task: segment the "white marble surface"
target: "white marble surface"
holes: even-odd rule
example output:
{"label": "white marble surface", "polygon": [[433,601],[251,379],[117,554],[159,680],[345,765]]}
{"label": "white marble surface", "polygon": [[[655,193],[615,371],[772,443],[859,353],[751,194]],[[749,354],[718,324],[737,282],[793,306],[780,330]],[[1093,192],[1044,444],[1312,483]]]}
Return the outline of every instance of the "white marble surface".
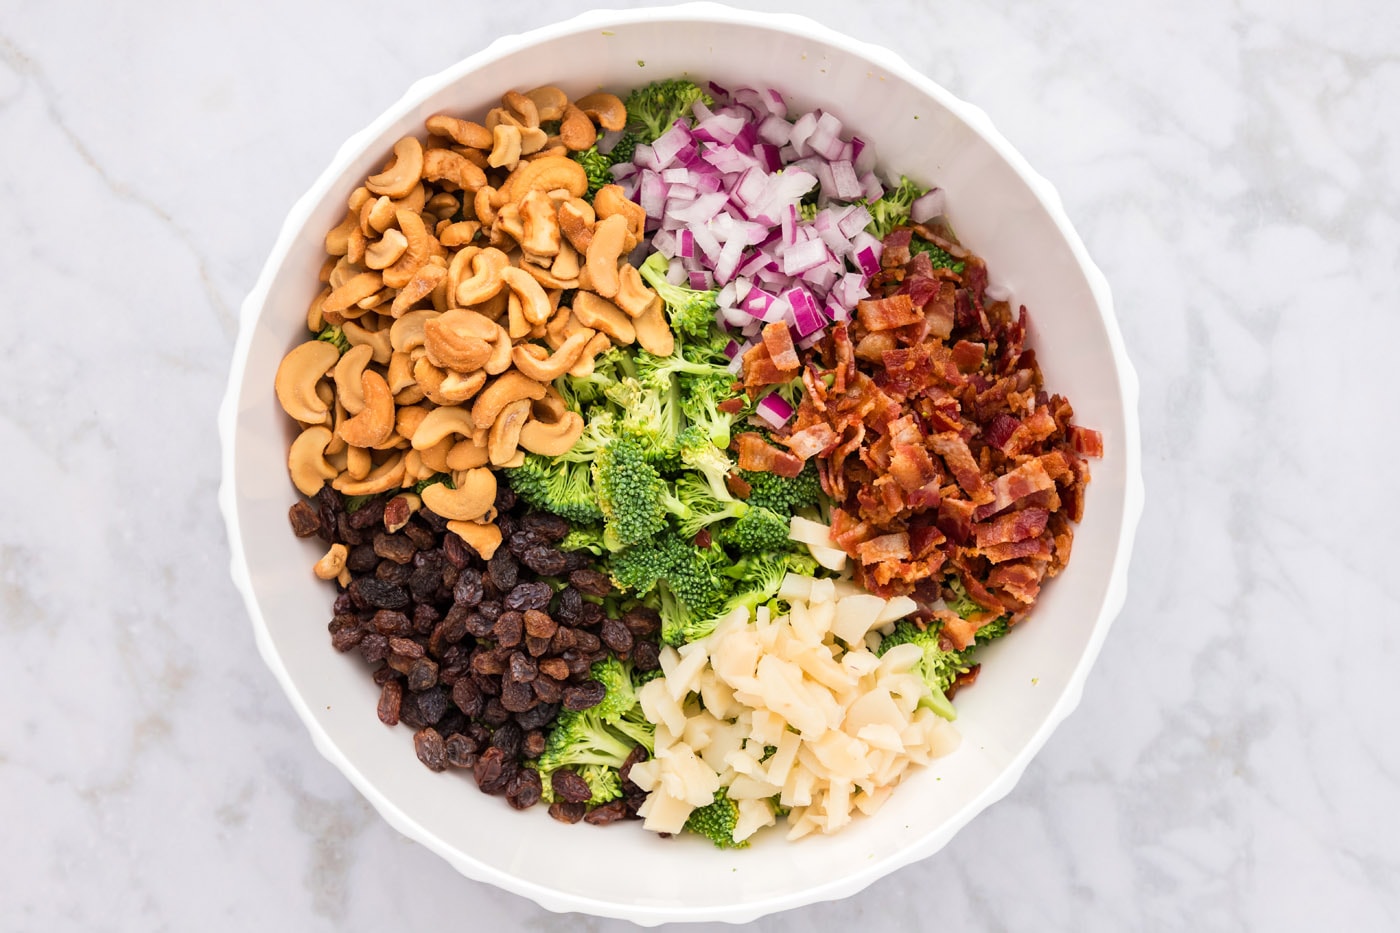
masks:
{"label": "white marble surface", "polygon": [[[1400,925],[1400,698],[1394,560],[1396,431],[1393,407],[1400,237],[1400,9],[1390,0],[1186,0],[1040,4],[806,0],[801,10],[853,35],[885,42],[956,93],[979,104],[1062,193],[1070,214],[1113,286],[1129,349],[1140,371],[1148,499],[1127,602],[1075,715],[1060,729],[1011,796],[981,816],[937,857],[892,875],[855,898],[760,920],[762,931],[869,929],[1394,929]],[[0,2],[0,159],[4,425],[0,603],[0,928],[17,930],[382,929],[623,930],[624,923],[548,914],[527,901],[460,878],[435,856],[397,836],[317,753],[260,659],[226,569],[228,557],[214,496],[219,470],[214,418],[235,333],[235,313],[290,206],[342,140],[425,75],[507,33],[568,16],[579,6],[420,2],[389,18],[382,2],[26,4]]]}

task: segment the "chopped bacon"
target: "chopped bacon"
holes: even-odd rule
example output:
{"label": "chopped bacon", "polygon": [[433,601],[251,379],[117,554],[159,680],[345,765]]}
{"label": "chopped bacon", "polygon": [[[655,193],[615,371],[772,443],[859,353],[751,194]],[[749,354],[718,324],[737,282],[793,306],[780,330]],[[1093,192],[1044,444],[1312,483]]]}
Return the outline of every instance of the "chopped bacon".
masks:
{"label": "chopped bacon", "polygon": [[984,548],[991,546],[1022,541],[1039,536],[1046,528],[1050,514],[1046,509],[1029,508],[1005,514],[991,521],[974,525],[974,530],[977,547]]}
{"label": "chopped bacon", "polygon": [[779,450],[766,442],[758,433],[746,432],[735,436],[733,442],[738,453],[738,466],[742,469],[754,472],[771,472],[777,475],[789,478],[796,477],[802,470],[804,461],[792,454]]}
{"label": "chopped bacon", "polygon": [[778,366],[772,358],[765,344],[759,343],[744,354],[744,386],[752,394],[756,394],[756,390],[772,385],[790,381],[797,373],[796,369],[784,369]]}
{"label": "chopped bacon", "polygon": [[747,500],[752,493],[752,485],[743,478],[737,471],[732,471],[725,476],[725,485],[729,492],[736,498],[742,500]]}
{"label": "chopped bacon", "polygon": [[857,555],[864,564],[895,560],[906,560],[910,558],[909,538],[907,533],[899,532],[882,535],[863,542],[856,549]]}
{"label": "chopped bacon", "polygon": [[929,445],[933,452],[941,456],[958,483],[975,504],[980,504],[992,501],[993,491],[982,476],[977,463],[962,437],[952,432],[946,432],[929,437]]}
{"label": "chopped bacon", "polygon": [[840,435],[824,422],[819,422],[795,432],[786,438],[780,439],[795,455],[805,460],[834,447],[840,439]]}
{"label": "chopped bacon", "polygon": [[950,282],[943,282],[935,296],[923,305],[928,334],[942,340],[947,340],[951,335],[956,323],[957,298],[955,286]]}
{"label": "chopped bacon", "polygon": [[963,340],[957,342],[952,349],[952,358],[959,370],[965,373],[970,373],[979,369],[984,361],[987,346],[983,343]]}
{"label": "chopped bacon", "polygon": [[1038,594],[1045,571],[1045,564],[1037,562],[1004,563],[993,568],[988,577],[988,587],[1000,590],[1019,602],[1027,605],[1033,602]]}
{"label": "chopped bacon", "polygon": [[980,521],[1008,507],[1018,500],[1037,492],[1054,487],[1054,482],[1042,462],[1043,457],[1028,461],[1011,471],[996,478],[991,485],[993,496],[990,501],[980,505],[973,517]]}
{"label": "chopped bacon", "polygon": [[911,255],[909,247],[912,239],[913,231],[908,228],[898,228],[893,230],[884,238],[881,258],[882,264],[885,268],[897,269],[910,261]]}
{"label": "chopped bacon", "polygon": [[1077,425],[1070,425],[1068,433],[1070,443],[1075,452],[1086,457],[1100,458],[1104,456],[1104,451],[1102,434],[1096,430],[1084,428]]}
{"label": "chopped bacon", "polygon": [[943,497],[939,504],[936,523],[940,530],[955,544],[961,546],[971,537],[975,510],[974,504],[965,500]]}
{"label": "chopped bacon", "polygon": [[978,663],[971,666],[967,672],[957,674],[953,682],[945,693],[947,699],[952,700],[958,691],[964,688],[971,687],[977,679],[982,664]]}
{"label": "chopped bacon", "polygon": [[908,532],[910,552],[914,559],[921,559],[925,557],[934,549],[946,542],[946,538],[936,526],[924,522],[917,524],[911,524]]}
{"label": "chopped bacon", "polygon": [[921,445],[895,442],[890,463],[890,474],[899,485],[908,492],[918,489],[933,481],[938,475],[937,469],[925,448]]}
{"label": "chopped bacon", "polygon": [[941,621],[940,635],[947,638],[954,650],[960,651],[972,644],[980,624],[970,618],[966,619],[949,610],[935,610],[934,617]]}
{"label": "chopped bacon", "polygon": [[978,555],[984,557],[992,564],[1028,557],[1047,561],[1053,557],[1052,544],[1043,538],[1032,539],[992,545],[988,547],[980,547],[975,550]]}
{"label": "chopped bacon", "polygon": [[889,330],[919,321],[923,316],[922,308],[916,308],[907,294],[897,294],[887,298],[875,299],[864,299],[857,303],[857,320],[867,331],[878,331]]}
{"label": "chopped bacon", "polygon": [[717,404],[716,409],[729,415],[735,415],[743,410],[744,404],[742,398],[736,396],[725,400]]}
{"label": "chopped bacon", "polygon": [[785,321],[776,321],[765,326],[762,331],[762,340],[776,366],[783,370],[796,370],[802,365],[796,352],[788,326]]}
{"label": "chopped bacon", "polygon": [[986,443],[1005,452],[1007,443],[1020,425],[1020,420],[1004,412],[998,412],[993,418],[983,434]]}
{"label": "chopped bacon", "polygon": [[985,586],[971,573],[964,571],[959,574],[959,579],[968,595],[968,597],[984,609],[997,613],[1005,612],[1009,607]]}
{"label": "chopped bacon", "polygon": [[906,502],[909,508],[916,511],[935,509],[941,503],[941,492],[938,482],[935,480],[915,490],[910,491],[906,497]]}

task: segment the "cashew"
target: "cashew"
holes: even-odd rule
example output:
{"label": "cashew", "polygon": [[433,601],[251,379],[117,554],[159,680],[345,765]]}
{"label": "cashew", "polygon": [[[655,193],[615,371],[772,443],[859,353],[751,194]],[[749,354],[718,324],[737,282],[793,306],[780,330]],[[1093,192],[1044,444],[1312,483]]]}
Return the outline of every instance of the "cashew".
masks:
{"label": "cashew", "polygon": [[492,200],[496,204],[501,205],[518,201],[530,190],[537,188],[548,191],[558,188],[567,189],[572,196],[582,198],[588,188],[587,177],[582,165],[567,156],[548,156],[535,159],[519,167],[512,173]]}
{"label": "cashew", "polygon": [[388,229],[380,239],[366,248],[364,254],[364,263],[370,270],[382,270],[388,268],[402,256],[408,247],[408,240],[398,229]]}
{"label": "cashew", "polygon": [[488,436],[488,449],[490,460],[493,466],[502,467],[513,459],[518,449],[520,429],[529,417],[531,404],[529,399],[520,399],[504,407],[491,427]]}
{"label": "cashew", "polygon": [[425,205],[426,191],[421,183],[414,186],[406,196],[393,200],[396,217],[399,210],[407,210],[414,213],[421,212]]}
{"label": "cashew", "polygon": [[413,452],[419,455],[422,465],[432,474],[448,472],[447,455],[455,443],[453,438],[445,437],[435,445],[420,451],[414,448]]}
{"label": "cashew", "polygon": [[327,287],[322,289],[312,301],[308,307],[307,316],[307,326],[308,330],[319,333],[325,324],[322,305],[324,300],[330,293],[331,289]]}
{"label": "cashew", "polygon": [[513,341],[527,337],[532,330],[532,326],[525,318],[521,302],[516,293],[508,291],[508,334]]}
{"label": "cashew", "polygon": [[447,454],[447,464],[450,471],[455,472],[483,466],[489,462],[489,449],[484,445],[477,444],[473,438],[469,437],[457,442]]}
{"label": "cashew", "polygon": [[335,256],[344,256],[348,249],[348,238],[352,231],[358,228],[359,224],[358,210],[353,210],[348,212],[340,224],[328,231],[325,238],[325,248],[328,254]]}
{"label": "cashew", "polygon": [[456,294],[458,306],[467,307],[478,304],[496,295],[505,284],[502,272],[511,265],[509,258],[499,249],[489,247],[480,251],[472,260],[473,275],[459,284]]}
{"label": "cashew", "polygon": [[532,325],[543,323],[548,320],[553,310],[548,297],[540,283],[526,271],[517,267],[507,267],[501,271],[501,277],[513,294],[519,298],[525,319]]}
{"label": "cashew", "polygon": [[347,474],[343,474],[332,482],[332,486],[346,496],[371,495],[380,493],[401,486],[405,471],[405,461],[403,452],[396,452],[385,461],[373,469],[368,476],[361,480],[355,480]]}
{"label": "cashew", "polygon": [[447,371],[438,387],[439,395],[454,402],[463,402],[470,399],[479,392],[486,382],[487,374],[484,369],[479,369],[471,373],[464,374],[451,370]]}
{"label": "cashew", "polygon": [[584,326],[604,332],[620,344],[632,344],[637,338],[634,322],[614,303],[593,293],[580,290],[575,294],[572,309],[575,318]]}
{"label": "cashew", "polygon": [[426,397],[426,392],[417,384],[416,379],[413,383],[394,395],[396,405],[403,406],[410,406],[418,404]]}
{"label": "cashew", "polygon": [[390,313],[396,318],[402,315],[424,298],[429,297],[435,288],[443,282],[447,274],[446,264],[440,258],[433,256],[419,268],[410,281],[398,292],[391,306]]}
{"label": "cashew", "polygon": [[627,219],[630,246],[624,247],[624,251],[630,251],[642,238],[644,234],[646,215],[640,204],[627,198],[619,185],[606,185],[599,189],[593,200],[593,207],[599,220],[620,214]]}
{"label": "cashew", "polygon": [[619,271],[619,289],[613,299],[614,303],[634,318],[645,312],[657,298],[657,294],[647,286],[637,270],[629,263],[624,263]]}
{"label": "cashew", "polygon": [[597,130],[592,121],[576,106],[572,104],[566,106],[559,130],[559,140],[568,150],[579,151],[591,148],[597,142]]}
{"label": "cashew", "polygon": [[[532,261],[522,263],[520,267],[539,283],[542,288],[560,293],[564,290],[577,288],[579,283],[578,278],[561,278],[556,276],[546,264],[539,264]],[[540,257],[546,259],[549,257]]]}
{"label": "cashew", "polygon": [[360,265],[364,257],[367,240],[366,236],[358,226],[351,231],[347,238],[346,250],[344,258],[349,264]]}
{"label": "cashew", "polygon": [[288,468],[293,483],[299,491],[308,496],[313,496],[320,491],[326,480],[334,479],[339,471],[325,459],[326,449],[333,439],[332,429],[319,425],[305,429],[291,444],[288,456]]}
{"label": "cashew", "polygon": [[553,85],[544,85],[526,92],[524,96],[530,99],[535,105],[539,121],[544,122],[558,120],[563,116],[564,110],[568,103],[568,98],[564,91]]}
{"label": "cashew", "polygon": [[523,125],[538,127],[541,119],[534,101],[529,97],[514,90],[509,90],[501,98],[502,106],[507,108],[515,114]]}
{"label": "cashew", "polygon": [[627,115],[623,101],[615,95],[605,92],[594,92],[578,99],[574,105],[598,124],[602,128],[609,131],[619,131],[625,128]]}
{"label": "cashew", "polygon": [[555,256],[560,252],[561,238],[556,208],[547,193],[539,189],[531,189],[519,202],[523,236],[520,240],[521,250],[539,256]]}
{"label": "cashew", "polygon": [[322,304],[323,311],[344,312],[361,300],[377,293],[384,284],[379,272],[361,272],[334,289],[324,300]]}
{"label": "cashew", "polygon": [[450,138],[460,145],[477,149],[490,149],[492,144],[491,132],[479,124],[445,115],[439,114],[428,118],[425,123],[429,133]]}
{"label": "cashew", "polygon": [[317,384],[336,364],[340,357],[338,349],[328,342],[314,339],[297,346],[285,356],[280,363],[274,381],[274,387],[280,403],[289,416],[298,421],[310,424],[321,424],[330,412],[329,406],[316,394]]}
{"label": "cashew", "polygon": [[508,237],[517,243],[524,238],[524,228],[518,204],[506,204],[498,211],[496,221],[491,230],[491,245],[501,246],[504,242],[504,238]]}
{"label": "cashew", "polygon": [[495,199],[497,195],[497,190],[489,186],[485,186],[476,192],[473,199],[473,211],[479,222],[488,227],[494,224],[496,213]]}
{"label": "cashew", "polygon": [[372,360],[382,365],[387,365],[392,355],[392,349],[388,328],[371,330],[353,321],[345,321],[341,326],[345,336],[352,346],[367,345],[371,346],[373,350]]}
{"label": "cashew", "polygon": [[313,565],[313,571],[317,577],[323,580],[336,579],[344,568],[348,554],[348,549],[345,544],[336,543],[331,545],[327,553]]}
{"label": "cashew", "polygon": [[382,234],[392,226],[396,217],[396,208],[392,199],[385,194],[373,201],[367,201],[360,214],[362,232],[368,237],[377,234]]}
{"label": "cashew", "polygon": [[491,355],[483,366],[483,370],[490,375],[498,375],[510,367],[511,363],[513,342],[510,334],[506,329],[496,325],[497,334],[494,341]]}
{"label": "cashew", "polygon": [[479,247],[471,246],[463,246],[454,253],[448,265],[447,275],[443,284],[446,300],[449,310],[459,307],[457,296],[459,286],[463,280],[471,277],[471,264],[477,254],[481,251]]}
{"label": "cashew", "polygon": [[522,398],[535,400],[542,398],[546,391],[545,386],[516,371],[508,371],[497,377],[481,392],[474,403],[471,414],[473,423],[479,428],[486,428],[493,424],[500,412],[507,404]]}
{"label": "cashew", "polygon": [[583,432],[585,422],[577,412],[567,411],[557,421],[549,422],[532,419],[526,422],[522,427],[519,434],[519,446],[525,450],[542,455],[553,457],[562,455],[572,448]]}
{"label": "cashew", "polygon": [[434,365],[462,373],[469,373],[481,368],[491,355],[491,344],[467,331],[465,322],[455,317],[459,312],[452,310],[424,324],[425,344],[428,358]]}
{"label": "cashew", "polygon": [[340,427],[340,435],[349,445],[357,447],[374,447],[384,442],[393,435],[395,422],[395,407],[393,397],[384,378],[374,371],[364,371],[361,376],[361,384],[364,400],[364,407],[359,413],[345,421]]}
{"label": "cashew", "polygon": [[353,415],[357,414],[364,408],[364,398],[361,387],[361,377],[373,354],[373,348],[367,345],[354,346],[342,355],[334,368],[334,378],[337,394],[346,411]]}
{"label": "cashew", "polygon": [[435,149],[427,152],[424,157],[422,178],[428,181],[435,182],[444,187],[455,188],[467,191],[475,191],[486,184],[486,177],[482,169],[458,153],[444,149]]}
{"label": "cashew", "polygon": [[[559,280],[576,280],[580,268],[578,253],[569,242],[560,242],[556,257],[550,267],[550,275]],[[556,237],[558,229],[556,211],[555,218],[555,225]]]}
{"label": "cashew", "polygon": [[427,230],[419,213],[405,209],[401,209],[395,214],[399,229],[407,240],[406,249],[393,264],[382,271],[384,285],[395,288],[404,288],[432,252],[433,239]]}
{"label": "cashew", "polygon": [[438,317],[440,312],[426,309],[422,309],[405,313],[394,321],[390,328],[390,343],[395,351],[408,351],[423,344],[425,339],[425,326],[427,322]]}
{"label": "cashew", "polygon": [[586,251],[586,264],[592,290],[605,297],[610,298],[617,294],[619,285],[618,262],[623,252],[628,232],[628,220],[620,213],[597,222],[592,239]]}
{"label": "cashew", "polygon": [[484,385],[486,378],[485,372],[480,370],[465,377],[439,368],[425,356],[416,361],[414,368],[415,380],[426,396],[437,405],[452,406],[472,398]]}
{"label": "cashew", "polygon": [[658,296],[653,303],[652,307],[634,320],[638,343],[648,352],[656,356],[669,356],[674,350],[674,336],[661,309],[661,300]]}
{"label": "cashew", "polygon": [[421,405],[411,405],[409,406],[400,406],[396,413],[396,432],[401,436],[411,439],[419,426],[431,410]]}
{"label": "cashew", "polygon": [[447,526],[448,530],[458,535],[464,543],[475,551],[482,560],[489,560],[498,549],[502,541],[502,531],[494,524],[485,524],[476,522],[448,521]]}
{"label": "cashew", "polygon": [[570,308],[566,307],[559,310],[546,325],[546,342],[552,350],[557,350],[560,345],[575,331],[583,327],[578,323]]}
{"label": "cashew", "polygon": [[481,228],[481,224],[477,221],[457,221],[450,224],[438,232],[438,238],[444,247],[451,248],[457,248],[467,245],[474,239]]}
{"label": "cashew", "polygon": [[400,393],[416,385],[412,372],[413,365],[410,352],[406,350],[395,350],[392,355],[388,367],[386,382],[398,403]]}
{"label": "cashew", "polygon": [[347,445],[346,472],[353,480],[361,480],[367,477],[373,467],[372,454],[369,449]]}
{"label": "cashew", "polygon": [[569,409],[567,404],[558,390],[551,385],[547,389],[546,395],[541,399],[532,401],[532,418],[551,423],[560,419]]}
{"label": "cashew", "polygon": [[498,124],[492,131],[493,145],[487,160],[490,167],[499,168],[514,169],[521,157],[522,142],[519,128],[505,124]]}
{"label": "cashew", "polygon": [[600,353],[604,352],[612,345],[611,340],[606,334],[598,333],[585,346],[574,365],[568,370],[568,375],[578,378],[584,378],[591,375],[594,371],[596,358]]}
{"label": "cashew", "polygon": [[558,209],[558,217],[561,231],[578,253],[585,253],[591,243],[596,216],[593,207],[581,199],[574,198],[560,205]]}
{"label": "cashew", "polygon": [[367,178],[365,187],[372,193],[378,195],[387,195],[392,198],[401,198],[408,194],[419,181],[423,174],[425,159],[423,148],[418,139],[412,136],[404,136],[393,146],[394,162],[384,172]]}
{"label": "cashew", "polygon": [[534,344],[520,344],[514,348],[512,357],[517,370],[522,374],[541,383],[551,382],[563,375],[575,364],[584,348],[596,333],[585,328],[573,334],[551,355],[544,348]]}
{"label": "cashew", "polygon": [[521,149],[522,157],[539,152],[548,142],[548,135],[538,127],[523,127],[518,129],[521,140]]}
{"label": "cashew", "polygon": [[458,212],[462,203],[459,198],[447,192],[438,192],[426,201],[424,209],[442,217],[450,217]]}
{"label": "cashew", "polygon": [[494,503],[497,490],[497,480],[490,469],[476,468],[466,472],[455,489],[449,489],[445,483],[436,483],[425,488],[421,494],[424,505],[438,515],[451,520],[467,521],[484,516]]}
{"label": "cashew", "polygon": [[505,107],[501,106],[490,109],[487,113],[484,124],[488,130],[494,130],[496,126],[503,124],[513,126],[518,128],[524,125],[517,115]]}

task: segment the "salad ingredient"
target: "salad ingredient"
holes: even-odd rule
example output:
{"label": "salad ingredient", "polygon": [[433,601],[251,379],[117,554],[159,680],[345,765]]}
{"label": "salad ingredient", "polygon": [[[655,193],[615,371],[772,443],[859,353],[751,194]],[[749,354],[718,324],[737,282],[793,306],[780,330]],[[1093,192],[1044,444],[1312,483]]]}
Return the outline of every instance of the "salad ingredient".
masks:
{"label": "salad ingredient", "polygon": [[670,129],[676,121],[689,115],[697,101],[708,107],[715,102],[713,98],[696,84],[686,79],[674,78],[657,81],[633,91],[625,100],[626,128],[637,135],[642,142],[650,143]]}
{"label": "salad ingredient", "polygon": [[707,637],[660,652],[663,675],[638,690],[640,706],[655,727],[653,758],[632,766],[629,776],[648,796],[638,811],[648,829],[661,832],[695,831],[722,846],[742,845],[758,828],[777,822],[779,808],[786,808],[789,839],[813,832],[833,832],[848,824],[855,812],[873,813],[912,764],[923,764],[957,746],[957,733],[930,709],[934,698],[919,669],[921,651],[913,645],[894,645],[878,657],[865,644],[867,634],[915,609],[914,601],[900,596],[890,600],[852,591],[839,596],[836,582],[789,574],[780,584],[791,609],[777,618],[767,607],[737,608],[723,617]]}

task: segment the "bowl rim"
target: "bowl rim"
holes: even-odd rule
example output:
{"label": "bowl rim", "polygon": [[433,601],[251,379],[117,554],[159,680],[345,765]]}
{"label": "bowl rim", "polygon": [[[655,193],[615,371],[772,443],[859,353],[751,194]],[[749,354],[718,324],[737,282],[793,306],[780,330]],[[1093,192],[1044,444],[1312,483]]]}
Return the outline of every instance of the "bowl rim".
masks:
{"label": "bowl rim", "polygon": [[[554,912],[579,911],[651,926],[665,922],[748,922],[770,913],[853,895],[884,876],[935,853],[980,812],[1009,793],[1059,725],[1079,704],[1086,680],[1112,624],[1125,603],[1131,552],[1145,497],[1141,466],[1138,380],[1118,326],[1109,285],[1070,222],[1056,189],[1040,175],[995,127],[983,110],[960,99],[883,46],[848,37],[801,14],[753,12],[703,0],[672,6],[624,10],[598,9],[521,33],[499,37],[482,50],[411,84],[400,98],[343,143],[310,187],[290,208],[256,282],[240,307],[238,332],[218,421],[221,451],[221,475],[218,497],[231,555],[230,574],[248,613],[260,655],[286,694],[321,755],[334,765],[394,829],[440,856],[466,877],[521,895]],[[566,893],[506,873],[462,853],[411,818],[375,787],[321,728],[279,657],[251,584],[237,512],[235,438],[241,384],[256,322],[267,300],[273,279],[290,251],[296,234],[351,161],[377,136],[424,99],[469,72],[531,46],[584,31],[668,21],[694,21],[734,25],[760,25],[849,50],[881,64],[881,68],[918,88],[964,121],[1012,166],[1050,216],[1084,273],[1106,333],[1118,379],[1124,424],[1124,511],[1105,595],[1087,644],[1062,693],[1032,737],[992,783],[945,824],[916,843],[837,881],[745,904],[686,907],[628,904]]]}

